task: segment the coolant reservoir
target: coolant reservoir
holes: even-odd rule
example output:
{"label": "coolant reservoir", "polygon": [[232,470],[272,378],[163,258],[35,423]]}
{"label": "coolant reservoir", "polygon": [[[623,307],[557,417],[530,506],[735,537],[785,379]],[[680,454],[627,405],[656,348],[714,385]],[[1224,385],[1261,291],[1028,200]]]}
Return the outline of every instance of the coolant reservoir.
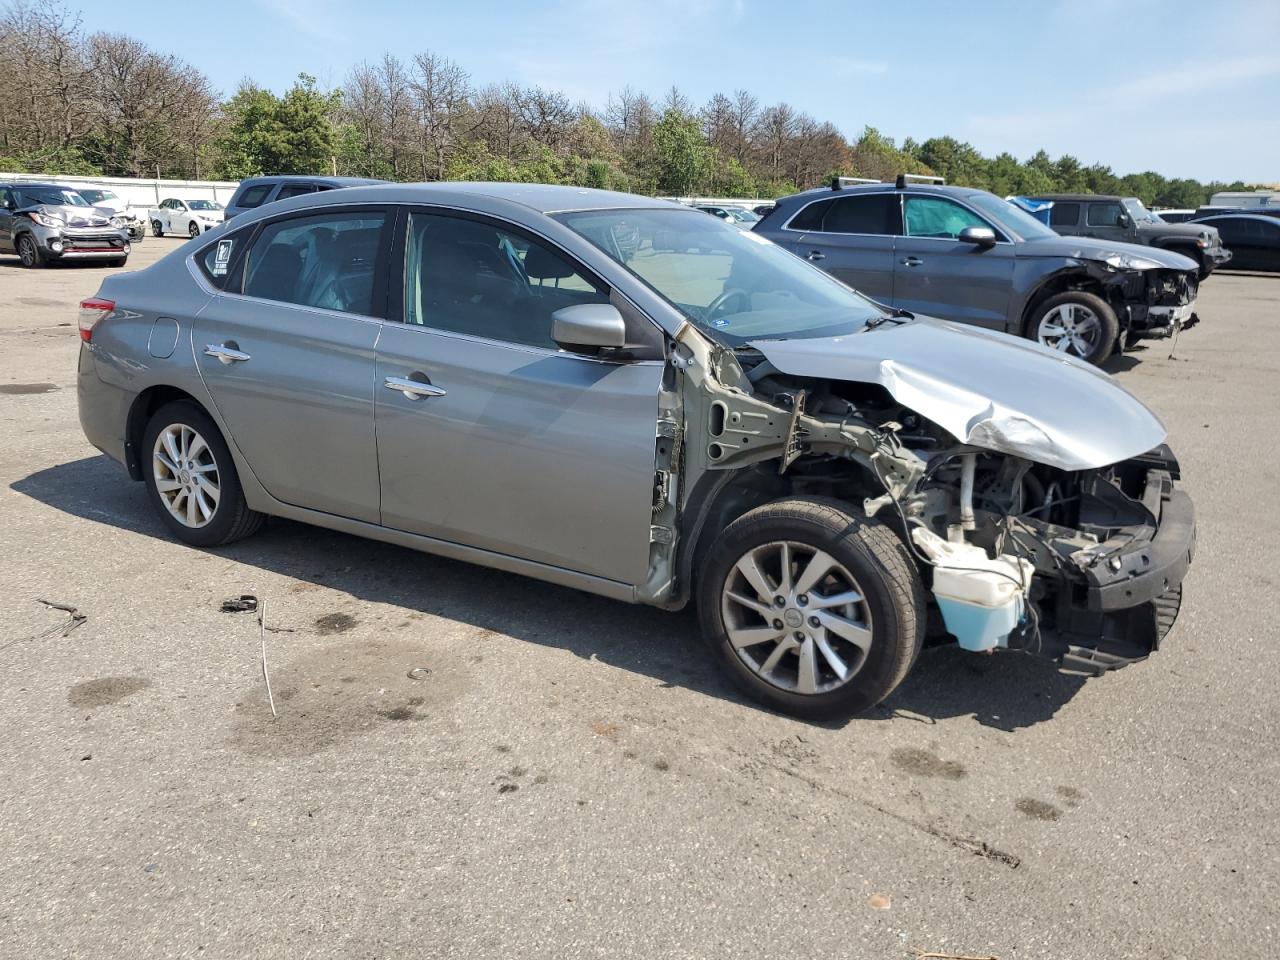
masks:
{"label": "coolant reservoir", "polygon": [[1005,554],[993,559],[988,557],[985,550],[971,544],[947,541],[920,526],[912,530],[912,539],[933,563],[933,591],[948,631],[954,635],[964,650],[983,651],[1006,646],[1009,634],[1025,617],[1025,592],[1030,585],[1034,567],[1028,560]]}

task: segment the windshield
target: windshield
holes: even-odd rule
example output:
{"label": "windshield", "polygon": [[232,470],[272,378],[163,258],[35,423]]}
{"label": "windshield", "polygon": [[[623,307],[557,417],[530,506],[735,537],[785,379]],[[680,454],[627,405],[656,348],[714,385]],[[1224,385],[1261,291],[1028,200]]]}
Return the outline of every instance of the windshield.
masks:
{"label": "windshield", "polygon": [[78,192],[66,189],[31,187],[22,187],[18,191],[22,199],[22,205],[79,206],[91,206]]}
{"label": "windshield", "polygon": [[1058,238],[1058,234],[1021,208],[990,193],[974,193],[963,198],[980,212],[995,222],[997,226],[1015,240],[1025,240],[1041,238]]}
{"label": "windshield", "polygon": [[188,201],[188,207],[193,210],[222,210],[223,206],[216,202],[200,199]]}
{"label": "windshield", "polygon": [[1160,222],[1158,217],[1154,214],[1146,209],[1143,203],[1138,198],[1126,198],[1122,201],[1126,210],[1135,222]]}
{"label": "windshield", "polygon": [[655,209],[568,212],[555,216],[656,291],[714,340],[733,347],[751,340],[824,337],[853,332],[872,319],[884,316],[882,308],[764,238],[694,211]]}

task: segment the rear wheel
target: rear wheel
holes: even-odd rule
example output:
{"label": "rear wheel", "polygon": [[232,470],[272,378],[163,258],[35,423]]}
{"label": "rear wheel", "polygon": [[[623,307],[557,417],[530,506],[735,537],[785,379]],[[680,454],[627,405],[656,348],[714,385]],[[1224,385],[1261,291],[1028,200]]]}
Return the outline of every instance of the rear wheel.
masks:
{"label": "rear wheel", "polygon": [[191,402],[175,402],[163,406],[151,417],[144,432],[142,452],[149,458],[143,470],[150,499],[168,529],[179,539],[194,546],[211,547],[226,544],[250,535],[261,527],[266,516],[248,508],[230,452],[216,425],[204,411]]}
{"label": "rear wheel", "polygon": [[33,238],[28,234],[23,234],[17,241],[17,251],[24,268],[37,268],[45,265],[46,260]]}
{"label": "rear wheel", "polygon": [[157,219],[153,219],[151,222],[151,228],[154,237],[163,237],[163,228],[161,222]]}
{"label": "rear wheel", "polygon": [[906,675],[921,648],[926,604],[919,576],[904,544],[888,526],[856,517],[838,501],[794,498],[770,503],[750,511],[729,525],[714,543],[703,566],[698,587],[699,609],[704,635],[738,688],[775,710],[807,718],[846,717],[867,710],[892,692]]}
{"label": "rear wheel", "polygon": [[1119,326],[1115,313],[1105,301],[1096,295],[1081,291],[1068,291],[1047,299],[1035,309],[1027,326],[1028,337],[1051,349],[1080,358],[1094,364],[1100,364],[1110,356],[1117,342]]}

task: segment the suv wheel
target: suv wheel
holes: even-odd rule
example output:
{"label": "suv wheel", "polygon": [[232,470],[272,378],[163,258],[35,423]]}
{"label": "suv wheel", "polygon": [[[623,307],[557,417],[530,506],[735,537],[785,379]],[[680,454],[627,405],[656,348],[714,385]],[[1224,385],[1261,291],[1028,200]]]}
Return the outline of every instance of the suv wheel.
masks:
{"label": "suv wheel", "polygon": [[33,238],[28,234],[24,234],[17,240],[17,252],[24,267],[29,268],[42,267],[45,263],[45,258]]}
{"label": "suv wheel", "polygon": [[1118,321],[1112,308],[1098,296],[1081,291],[1068,291],[1047,299],[1035,309],[1027,326],[1027,336],[1052,349],[1075,356],[1094,364],[1100,364],[1111,355],[1118,337]]}
{"label": "suv wheel", "polygon": [[151,227],[153,236],[158,238],[163,236],[163,230],[161,222],[157,219],[153,219],[151,222]]}
{"label": "suv wheel", "polygon": [[150,454],[144,473],[150,499],[168,529],[179,539],[194,546],[211,547],[229,543],[257,532],[266,517],[247,506],[230,452],[216,425],[204,411],[191,402],[174,402],[164,406],[151,417],[144,432],[142,450]]}
{"label": "suv wheel", "polygon": [[921,648],[926,611],[922,584],[905,545],[887,525],[856,517],[839,501],[795,498],[776,501],[748,512],[727,527],[712,546],[701,572],[698,600],[703,633],[735,684],[750,696],[776,710],[811,719],[845,717],[865,711],[891,693],[905,677]]}

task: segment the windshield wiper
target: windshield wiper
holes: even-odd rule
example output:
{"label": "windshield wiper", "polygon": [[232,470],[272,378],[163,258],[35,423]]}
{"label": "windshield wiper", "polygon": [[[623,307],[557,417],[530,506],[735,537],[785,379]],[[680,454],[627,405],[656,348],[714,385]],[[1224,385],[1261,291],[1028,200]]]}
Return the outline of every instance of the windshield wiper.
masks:
{"label": "windshield wiper", "polygon": [[887,322],[892,321],[896,323],[901,323],[915,319],[915,315],[908,311],[898,308],[892,308],[880,317],[873,318],[864,324],[864,329],[873,329]]}

